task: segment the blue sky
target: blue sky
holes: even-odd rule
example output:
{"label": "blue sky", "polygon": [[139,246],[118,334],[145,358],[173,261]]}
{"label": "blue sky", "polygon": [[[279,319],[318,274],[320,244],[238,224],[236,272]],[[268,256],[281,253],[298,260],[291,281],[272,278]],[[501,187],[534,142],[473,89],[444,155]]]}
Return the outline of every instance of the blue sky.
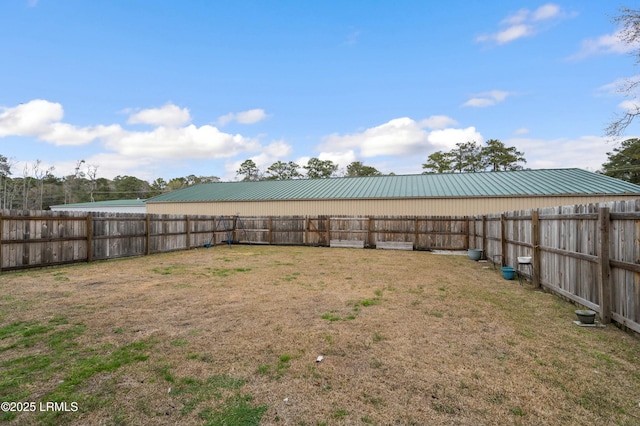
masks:
{"label": "blue sky", "polygon": [[332,1],[84,0],[3,0],[0,6],[0,154],[12,159],[14,176],[22,176],[39,159],[41,169],[51,167],[56,177],[72,174],[79,159],[98,169],[98,177],[129,175],[150,181],[194,174],[234,180],[240,163],[251,157],[263,170],[279,159],[304,165],[310,157],[332,160],[344,169],[353,160],[396,174],[420,173],[429,153],[450,149],[458,142],[498,139],[525,152],[528,168],[599,168],[616,144],[603,136],[607,123],[631,101],[615,91],[616,82],[639,73],[633,58],[618,40],[612,18],[623,3],[587,0],[549,2],[452,0]]}

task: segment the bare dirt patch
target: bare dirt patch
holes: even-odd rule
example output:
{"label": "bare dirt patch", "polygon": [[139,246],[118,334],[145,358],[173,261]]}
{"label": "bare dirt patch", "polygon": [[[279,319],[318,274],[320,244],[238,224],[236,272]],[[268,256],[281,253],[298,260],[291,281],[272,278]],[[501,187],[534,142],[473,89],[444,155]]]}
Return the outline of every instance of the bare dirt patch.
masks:
{"label": "bare dirt patch", "polygon": [[0,370],[0,398],[32,401],[78,398],[79,411],[62,413],[18,413],[3,419],[16,424],[226,424],[258,424],[304,425],[337,424],[462,424],[638,424],[640,413],[639,339],[610,326],[603,329],[574,326],[574,306],[551,295],[502,279],[498,272],[462,256],[443,256],[430,253],[297,247],[236,246],[204,249],[0,276]]}

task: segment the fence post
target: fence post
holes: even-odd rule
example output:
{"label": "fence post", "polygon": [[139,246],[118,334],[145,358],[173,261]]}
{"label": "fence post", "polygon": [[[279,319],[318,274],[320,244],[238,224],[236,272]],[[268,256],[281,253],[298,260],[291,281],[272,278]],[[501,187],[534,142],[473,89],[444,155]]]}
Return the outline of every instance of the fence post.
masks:
{"label": "fence post", "polygon": [[273,244],[272,235],[272,224],[273,224],[271,215],[268,218],[268,244],[271,245]]}
{"label": "fence post", "polygon": [[330,234],[331,218],[329,217],[327,217],[326,222],[326,246],[330,246],[330,242],[331,232]]}
{"label": "fence post", "polygon": [[146,235],[145,234],[146,244],[146,255],[150,255],[150,233],[151,235],[150,226],[150,215],[146,213],[146,231],[145,229]]}
{"label": "fence post", "polygon": [[489,257],[487,251],[486,235],[487,233],[486,219],[486,215],[482,215],[482,248],[485,259],[489,259]]}
{"label": "fence post", "polygon": [[466,240],[466,249],[470,249],[471,247],[471,240],[470,236],[471,228],[471,221],[469,216],[465,216],[466,222],[466,234],[465,232]]}
{"label": "fence post", "polygon": [[532,270],[532,283],[535,288],[541,288],[540,275],[541,268],[540,249],[539,244],[540,240],[539,217],[539,209],[532,210],[532,221],[531,230],[532,234],[531,238],[533,247]]}
{"label": "fence post", "polygon": [[603,324],[607,324],[611,323],[611,292],[610,273],[609,250],[609,239],[610,217],[610,212],[608,207],[600,207],[598,216],[599,244],[599,283],[600,316]]}
{"label": "fence post", "polygon": [[309,217],[307,216],[305,216],[304,221],[304,226],[303,241],[303,245],[308,245],[308,239],[309,221]]}
{"label": "fence post", "polygon": [[86,218],[86,222],[87,244],[87,262],[91,262],[92,260],[92,250],[93,252],[92,245],[92,218],[91,214],[88,214]]}
{"label": "fence post", "polygon": [[503,212],[500,216],[501,234],[501,248],[502,262],[502,266],[505,266],[507,261],[507,243],[505,235],[506,233],[506,218]]}
{"label": "fence post", "polygon": [[233,241],[239,241],[239,239],[236,235],[236,231],[238,215],[234,215],[233,217],[232,224],[231,240],[230,244],[233,244]]}
{"label": "fence post", "polygon": [[187,214],[186,216],[186,228],[187,226],[186,235],[187,235],[186,240],[186,246],[187,250],[189,250],[191,246],[191,235],[190,222],[190,218]]}
{"label": "fence post", "polygon": [[414,226],[414,250],[418,250],[419,248],[419,221],[418,217],[415,217]]}

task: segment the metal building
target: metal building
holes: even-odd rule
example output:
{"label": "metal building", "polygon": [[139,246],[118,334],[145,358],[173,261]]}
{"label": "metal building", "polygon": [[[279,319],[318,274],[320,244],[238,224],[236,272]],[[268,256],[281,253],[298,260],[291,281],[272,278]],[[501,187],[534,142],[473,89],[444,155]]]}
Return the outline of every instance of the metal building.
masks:
{"label": "metal building", "polygon": [[351,177],[320,179],[299,179],[275,181],[225,182],[201,184],[157,196],[146,201],[147,213],[164,214],[266,216],[321,215],[360,216],[467,216],[525,209],[600,202],[640,198],[640,186],[580,169],[566,169],[529,170],[498,172],[375,176],[371,177]]}
{"label": "metal building", "polygon": [[91,202],[56,205],[49,206],[52,211],[92,212],[121,213],[146,213],[145,200],[135,199],[137,200],[114,200]]}

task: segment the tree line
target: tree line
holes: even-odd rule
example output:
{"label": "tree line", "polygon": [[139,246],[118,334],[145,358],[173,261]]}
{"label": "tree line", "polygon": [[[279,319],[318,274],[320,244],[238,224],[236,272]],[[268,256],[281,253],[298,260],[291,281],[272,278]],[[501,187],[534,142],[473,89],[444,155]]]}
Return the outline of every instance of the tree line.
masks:
{"label": "tree line", "polygon": [[352,162],[346,167],[346,171],[340,171],[339,166],[330,160],[321,160],[315,157],[308,160],[307,165],[301,166],[292,161],[287,162],[277,161],[264,170],[260,169],[253,160],[249,159],[243,162],[236,172],[236,176],[241,178],[242,181],[278,180],[297,179],[317,179],[335,177],[378,176],[383,174],[372,166],[367,166],[360,162]]}
{"label": "tree line", "polygon": [[[468,172],[520,170],[526,162],[523,152],[519,151],[514,147],[508,147],[500,141],[495,139],[490,139],[483,145],[473,142],[457,143],[453,149],[447,152],[439,151],[429,155],[427,162],[422,165],[423,173],[461,173]],[[340,172],[338,165],[329,160],[321,160],[317,158],[311,158],[306,165],[301,166],[292,161],[286,162],[278,161],[262,171],[253,160],[245,160],[235,174],[245,181],[272,180],[307,178],[326,178],[340,176],[350,177],[363,176],[378,176],[383,174],[372,166],[365,165],[361,162],[353,162],[348,165],[344,172]]]}
{"label": "tree line", "polygon": [[155,179],[152,183],[134,176],[123,175],[110,179],[98,177],[99,166],[87,165],[84,160],[79,160],[76,165],[73,174],[61,177],[55,176],[53,167],[43,169],[41,159],[31,163],[25,163],[21,171],[14,170],[15,163],[4,156],[0,154],[0,208],[5,209],[28,210],[45,210],[54,205],[125,199],[145,199],[167,192],[201,183],[220,181],[219,177],[211,176],[199,176],[191,175],[184,177],[173,178],[167,182],[161,178]]}
{"label": "tree line", "polygon": [[[132,176],[124,175],[109,179],[99,177],[99,166],[87,164],[84,160],[78,160],[72,174],[60,177],[55,175],[53,167],[45,168],[40,160],[24,164],[21,170],[16,170],[15,162],[0,154],[0,208],[23,210],[43,210],[55,205],[124,199],[144,199],[193,185],[220,181],[220,177],[190,175],[166,180],[158,178],[151,182]],[[439,151],[430,155],[423,166],[423,173],[458,173],[484,171],[519,170],[525,162],[524,154],[513,147],[506,147],[501,141],[491,139],[483,146],[473,142],[460,143],[449,152]],[[379,176],[384,174],[374,167],[358,161],[352,162],[343,169],[333,161],[310,158],[306,165],[301,166],[292,161],[278,161],[261,170],[252,159],[244,161],[236,172],[236,179],[244,181],[299,179],[316,179],[334,177]]]}
{"label": "tree line", "polygon": [[[40,160],[24,164],[21,171],[15,170],[15,162],[0,154],[0,208],[23,210],[42,210],[54,205],[136,198],[145,199],[171,191],[203,183],[220,182],[220,177],[190,175],[166,180],[158,178],[151,182],[127,175],[108,179],[98,177],[99,166],[85,164],[84,160],[78,161],[72,174],[61,177],[54,176],[54,168],[44,168]],[[438,151],[428,156],[427,161],[422,165],[423,173],[457,173],[520,170],[526,162],[524,153],[513,147],[508,147],[498,140],[490,139],[483,145],[472,142],[457,143],[451,151]],[[277,161],[265,169],[261,169],[250,159],[244,161],[236,172],[236,178],[245,181],[300,179],[313,179],[335,177],[378,176],[383,175],[380,171],[359,161],[353,162],[342,169],[332,161],[312,158],[302,167],[294,162]],[[626,140],[607,154],[608,158],[599,173],[640,185],[640,139],[633,138]]]}

